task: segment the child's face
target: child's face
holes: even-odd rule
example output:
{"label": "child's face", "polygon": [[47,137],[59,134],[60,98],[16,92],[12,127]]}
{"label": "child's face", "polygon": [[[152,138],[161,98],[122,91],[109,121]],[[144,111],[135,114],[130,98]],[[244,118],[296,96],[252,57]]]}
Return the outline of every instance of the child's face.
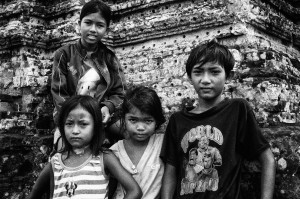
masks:
{"label": "child's face", "polygon": [[83,45],[88,48],[92,48],[96,46],[97,42],[101,40],[103,38],[107,31],[107,25],[106,20],[102,17],[101,13],[97,12],[98,13],[94,13],[84,16],[80,22],[79,20],[79,24],[81,35],[81,40]]}
{"label": "child's face", "polygon": [[226,79],[226,75],[224,69],[220,64],[212,62],[208,62],[202,65],[198,64],[197,64],[192,68],[190,80],[194,88],[198,95],[199,99],[199,101],[208,102],[214,102],[218,103],[222,98],[221,97]]}
{"label": "child's face", "polygon": [[125,122],[127,135],[127,139],[133,141],[144,142],[149,140],[150,136],[152,136],[155,131],[156,123],[155,119],[152,116],[142,112],[138,109],[134,107],[126,114],[125,115]]}
{"label": "child's face", "polygon": [[91,114],[80,106],[79,104],[78,106],[69,113],[67,117],[64,125],[64,129],[67,141],[68,141],[73,148],[74,149],[80,149],[84,148],[89,145],[92,139],[94,130],[94,120]]}

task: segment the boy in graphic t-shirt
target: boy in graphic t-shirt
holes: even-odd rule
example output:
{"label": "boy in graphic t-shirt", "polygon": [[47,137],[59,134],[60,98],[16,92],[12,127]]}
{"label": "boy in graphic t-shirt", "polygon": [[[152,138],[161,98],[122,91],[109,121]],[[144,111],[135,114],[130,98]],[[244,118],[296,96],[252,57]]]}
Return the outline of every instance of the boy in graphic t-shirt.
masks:
{"label": "boy in graphic t-shirt", "polygon": [[170,118],[166,131],[161,157],[166,164],[162,187],[162,199],[168,199],[172,198],[181,199],[238,199],[242,198],[240,192],[240,178],[242,163],[245,158],[251,160],[257,158],[260,162],[262,167],[261,174],[261,199],[270,199],[273,195],[275,176],[275,163],[274,158],[268,143],[263,136],[254,116],[253,111],[245,99],[230,99],[224,98],[222,94],[226,80],[230,75],[234,65],[234,59],[227,47],[219,44],[215,39],[205,44],[198,46],[192,50],[186,64],[186,71],[190,81],[198,95],[198,106],[175,113]]}

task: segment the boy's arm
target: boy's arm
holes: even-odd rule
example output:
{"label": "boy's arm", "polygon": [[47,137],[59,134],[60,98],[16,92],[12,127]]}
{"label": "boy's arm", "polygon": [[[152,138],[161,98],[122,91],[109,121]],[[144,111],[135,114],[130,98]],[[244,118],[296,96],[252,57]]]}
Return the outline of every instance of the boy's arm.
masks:
{"label": "boy's arm", "polygon": [[166,166],[163,177],[162,184],[161,198],[164,199],[172,199],[175,191],[176,183],[176,169],[174,166],[167,163],[166,162]]}
{"label": "boy's arm", "polygon": [[273,154],[269,148],[268,148],[260,154],[259,159],[260,162],[262,166],[261,177],[261,199],[272,199],[273,197],[274,188],[275,180],[275,160]]}

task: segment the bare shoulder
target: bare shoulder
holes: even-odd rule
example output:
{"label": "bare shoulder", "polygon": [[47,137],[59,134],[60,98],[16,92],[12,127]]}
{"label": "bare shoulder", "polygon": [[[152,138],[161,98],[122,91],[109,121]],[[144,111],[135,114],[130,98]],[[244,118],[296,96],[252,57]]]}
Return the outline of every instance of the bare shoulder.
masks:
{"label": "bare shoulder", "polygon": [[105,167],[109,167],[113,166],[117,163],[119,162],[117,157],[116,156],[112,151],[113,150],[108,150],[104,152],[103,153],[103,157],[104,165]]}

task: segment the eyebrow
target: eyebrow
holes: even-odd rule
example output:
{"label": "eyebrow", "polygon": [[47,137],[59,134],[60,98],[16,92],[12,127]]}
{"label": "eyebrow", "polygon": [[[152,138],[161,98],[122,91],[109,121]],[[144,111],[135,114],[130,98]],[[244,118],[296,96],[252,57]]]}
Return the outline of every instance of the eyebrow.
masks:
{"label": "eyebrow", "polygon": [[149,119],[155,119],[151,116],[141,117],[139,117],[132,115],[131,116],[130,114],[126,116],[132,118],[136,118]]}

